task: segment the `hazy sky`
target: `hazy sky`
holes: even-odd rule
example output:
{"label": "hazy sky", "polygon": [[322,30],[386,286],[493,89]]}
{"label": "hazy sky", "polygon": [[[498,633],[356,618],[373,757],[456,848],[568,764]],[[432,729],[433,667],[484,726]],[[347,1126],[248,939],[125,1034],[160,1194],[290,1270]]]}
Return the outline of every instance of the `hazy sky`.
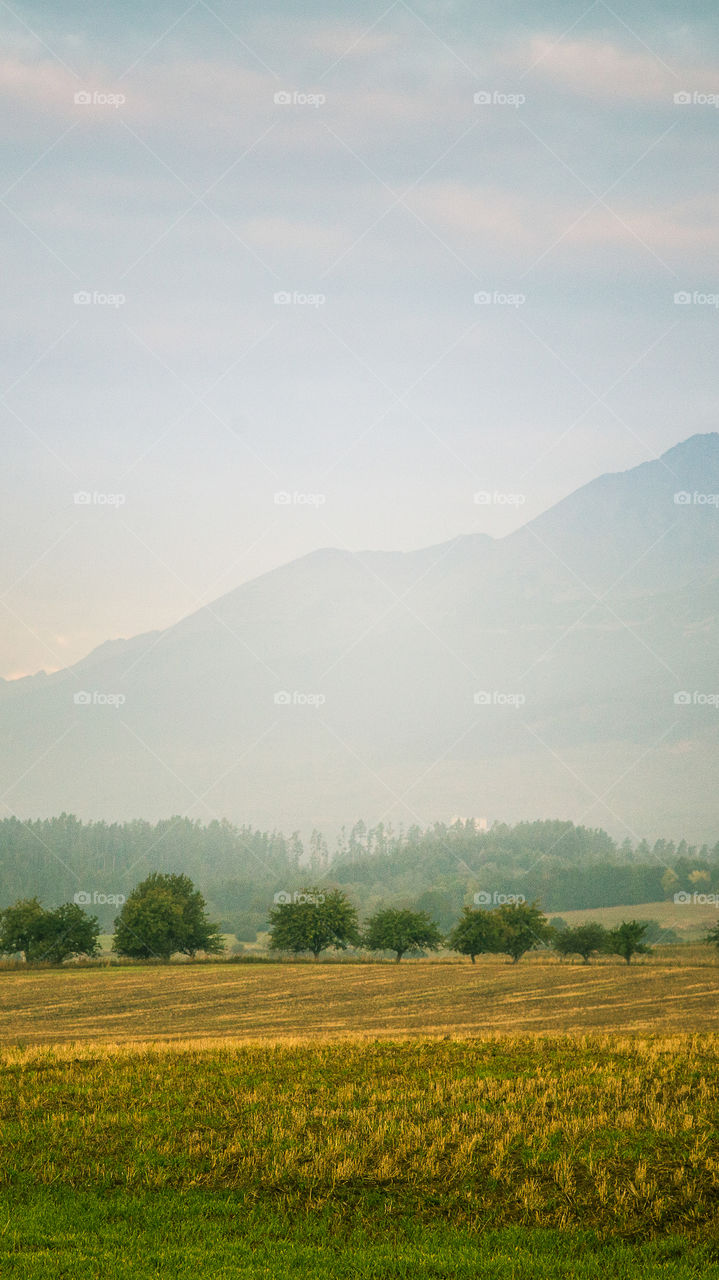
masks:
{"label": "hazy sky", "polygon": [[1,675],[57,669],[107,638],[162,627],[247,579],[318,546],[409,549],[476,530],[503,534],[597,474],[634,465],[696,432],[716,429],[717,269],[718,32],[714,5],[530,3],[271,3],[73,4],[0,6],[3,155],[0,214],[4,269],[2,328],[3,529]]}

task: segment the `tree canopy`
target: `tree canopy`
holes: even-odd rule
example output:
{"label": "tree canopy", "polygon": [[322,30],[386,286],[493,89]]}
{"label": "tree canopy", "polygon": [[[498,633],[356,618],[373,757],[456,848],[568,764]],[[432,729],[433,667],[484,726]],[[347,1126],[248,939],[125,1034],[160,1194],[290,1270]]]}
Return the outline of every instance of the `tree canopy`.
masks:
{"label": "tree canopy", "polygon": [[27,962],[60,963],[74,955],[93,956],[97,954],[99,927],[96,917],[91,917],[77,904],[65,903],[52,910],[44,909],[37,897],[29,899],[22,899],[0,912],[0,954],[9,955],[22,954]]}
{"label": "tree canopy", "polygon": [[338,889],[324,890],[315,887],[298,892],[295,901],[275,905],[270,912],[270,949],[277,951],[283,951],[298,954],[309,951],[316,960],[323,950],[330,948],[345,950],[348,945],[357,945],[360,940],[356,911],[344,893]]}
{"label": "tree canopy", "polygon": [[588,963],[592,955],[606,949],[607,937],[607,930],[599,923],[590,921],[585,923],[556,932],[553,942],[553,946],[558,953],[564,956],[576,954],[580,955],[584,963]]}
{"label": "tree canopy", "polygon": [[112,948],[116,954],[137,958],[153,958],[168,959],[174,952],[193,957],[199,951],[217,955],[225,949],[218,925],[209,921],[203,896],[186,875],[155,873],[137,885],[125,902],[116,920]]}
{"label": "tree canopy", "polygon": [[477,954],[497,952],[500,948],[500,931],[496,917],[496,913],[480,908],[465,907],[459,920],[447,938],[447,944],[451,949],[469,957],[474,964]]}
{"label": "tree canopy", "polygon": [[628,966],[634,955],[647,953],[650,949],[643,941],[648,925],[636,920],[622,922],[619,926],[609,931],[606,940],[607,950],[611,953],[621,955],[624,959]]}
{"label": "tree canopy", "polygon": [[499,942],[496,950],[509,954],[515,964],[526,952],[541,946],[545,946],[552,940],[553,932],[538,903],[524,903],[504,904],[493,911],[499,932]]}
{"label": "tree canopy", "polygon": [[397,963],[406,954],[438,949],[442,942],[442,935],[437,925],[425,911],[418,912],[407,909],[387,908],[377,912],[367,921],[362,944],[370,950],[395,952]]}

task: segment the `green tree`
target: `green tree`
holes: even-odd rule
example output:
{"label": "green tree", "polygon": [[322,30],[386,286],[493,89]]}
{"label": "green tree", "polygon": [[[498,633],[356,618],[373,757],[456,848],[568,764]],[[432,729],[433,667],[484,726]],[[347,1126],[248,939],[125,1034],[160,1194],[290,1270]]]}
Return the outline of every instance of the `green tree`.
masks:
{"label": "green tree", "polygon": [[20,899],[11,906],[0,912],[0,953],[6,955],[22,954],[27,962],[37,959],[42,948],[44,918],[46,914],[37,897],[29,899]]}
{"label": "green tree", "polygon": [[437,925],[426,912],[417,912],[407,909],[386,908],[377,912],[366,922],[363,943],[368,949],[380,951],[386,950],[395,952],[397,964],[404,954],[429,950],[437,950],[442,942],[442,936]]}
{"label": "green tree", "polygon": [[705,936],[705,940],[708,944],[712,944],[719,949],[719,920],[716,924],[708,929]]}
{"label": "green tree", "polygon": [[99,923],[95,917],[89,917],[78,904],[66,903],[53,910],[44,909],[37,898],[20,900],[0,913],[0,954],[10,955],[22,953],[27,962],[46,961],[52,963],[61,963],[72,955],[94,956],[98,950]]}
{"label": "green tree", "polygon": [[537,902],[529,903],[503,904],[494,911],[500,936],[497,949],[511,956],[513,963],[517,963],[526,952],[542,945],[547,945],[552,939],[554,933]]}
{"label": "green tree", "polygon": [[447,945],[453,950],[469,957],[474,965],[476,954],[495,953],[499,949],[500,935],[496,919],[496,913],[479,908],[465,907],[459,920],[447,938]]}
{"label": "green tree", "polygon": [[89,916],[77,903],[64,903],[54,910],[47,913],[45,923],[47,946],[46,959],[56,963],[61,963],[71,956],[94,956],[99,952],[98,939],[100,928],[97,918]]}
{"label": "green tree", "polygon": [[309,951],[317,960],[322,951],[330,947],[339,950],[345,950],[348,945],[358,945],[360,940],[356,911],[344,893],[338,889],[323,891],[315,887],[297,892],[294,901],[275,905],[270,912],[270,949],[277,951],[288,951],[297,954]]}
{"label": "green tree", "polygon": [[208,920],[204,898],[186,875],[153,873],[131,891],[116,920],[112,948],[116,954],[143,959],[156,958],[167,959],[177,952],[193,957],[199,951],[218,954],[224,950],[224,943],[218,926]]}
{"label": "green tree", "polygon": [[581,956],[584,963],[588,964],[592,955],[606,948],[607,931],[600,923],[592,921],[557,932],[553,940],[553,945],[556,951],[563,956],[577,954]]}
{"label": "green tree", "polygon": [[647,924],[634,920],[624,921],[617,927],[609,931],[606,940],[606,948],[609,953],[621,955],[628,966],[634,954],[646,954],[650,949],[643,941],[647,928]]}

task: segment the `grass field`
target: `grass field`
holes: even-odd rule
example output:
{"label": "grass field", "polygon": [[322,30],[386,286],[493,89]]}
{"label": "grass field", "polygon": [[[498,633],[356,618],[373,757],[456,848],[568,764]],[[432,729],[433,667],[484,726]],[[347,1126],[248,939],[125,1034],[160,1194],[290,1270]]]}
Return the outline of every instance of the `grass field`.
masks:
{"label": "grass field", "polygon": [[674,929],[681,939],[694,942],[703,938],[708,928],[714,926],[719,918],[719,906],[693,902],[676,904],[672,901],[663,901],[630,905],[562,911],[556,913],[573,926],[589,920],[601,922],[606,928],[613,928],[624,920],[637,919],[641,921],[657,920],[664,929]]}
{"label": "grass field", "polygon": [[235,1195],[183,1191],[180,1201],[175,1193],[141,1193],[128,1197],[56,1189],[27,1197],[18,1213],[16,1198],[9,1201],[0,1193],[0,1213],[13,1221],[0,1240],[0,1268],[15,1280],[227,1280],[465,1280],[699,1280],[715,1280],[719,1275],[717,1244],[669,1236],[642,1241],[604,1240],[592,1232],[508,1227],[477,1231],[396,1211],[391,1217],[374,1204],[356,1224],[324,1208],[298,1214]]}
{"label": "grass field", "polygon": [[503,958],[481,957],[474,966],[467,961],[406,961],[396,964],[229,964],[0,970],[0,1043],[35,1045],[76,1041],[195,1040],[210,1036],[280,1037],[310,1034],[387,1036],[426,1034],[472,1036],[490,1031],[592,1032],[709,1031],[716,1027],[719,1008],[719,964],[714,949],[698,947],[666,949],[628,967],[618,958],[604,958],[587,966],[536,953],[515,966]]}
{"label": "grass field", "polygon": [[192,964],[0,970],[0,1112],[4,1153],[0,1168],[0,1275],[25,1280],[156,1280],[255,1280],[392,1280],[396,1277],[615,1280],[719,1278],[719,1033],[719,963],[707,946],[656,950],[632,967],[605,956],[588,967],[539,952],[514,966],[503,958],[363,964]]}
{"label": "grass field", "polygon": [[719,1143],[716,1130],[719,1099],[719,1035],[644,1038],[613,1035],[590,1038],[499,1036],[469,1040],[218,1042],[193,1046],[73,1046],[4,1051],[0,1056],[0,1103],[4,1149],[0,1187],[0,1274],[27,1278],[212,1277],[488,1277],[664,1277],[669,1280],[719,1276]]}

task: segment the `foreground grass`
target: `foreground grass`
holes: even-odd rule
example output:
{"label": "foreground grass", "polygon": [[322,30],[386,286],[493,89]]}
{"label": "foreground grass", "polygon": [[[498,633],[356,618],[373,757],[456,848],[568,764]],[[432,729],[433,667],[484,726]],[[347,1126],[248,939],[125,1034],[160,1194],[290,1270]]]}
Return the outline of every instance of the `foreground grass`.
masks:
{"label": "foreground grass", "polygon": [[626,1235],[709,1226],[719,1203],[719,1036],[653,1041],[516,1037],[484,1040],[225,1045],[181,1050],[170,1048],[5,1051],[1,1059],[0,1098],[4,1148],[0,1186],[20,1190],[40,1185],[127,1192],[199,1189],[253,1194],[291,1210],[307,1204],[354,1207],[388,1195],[413,1211],[469,1226],[526,1225],[620,1230]]}
{"label": "foreground grass", "polygon": [[0,1274],[21,1277],[219,1277],[499,1277],[665,1277],[670,1280],[719,1275],[719,1035],[658,1038],[500,1036],[469,1040],[214,1042],[185,1048],[165,1045],[61,1047],[5,1050],[0,1056],[0,1112],[4,1152],[0,1170]]}
{"label": "foreground grass", "polygon": [[719,1251],[713,1243],[670,1236],[638,1242],[603,1238],[582,1229],[574,1232],[513,1227],[475,1231],[451,1223],[422,1220],[374,1205],[354,1222],[326,1207],[293,1214],[234,1194],[185,1191],[181,1197],[167,1192],[102,1195],[57,1188],[14,1200],[0,1194],[0,1211],[5,1229],[0,1236],[0,1274],[20,1280],[151,1280],[301,1280],[427,1280],[441,1276],[458,1280],[564,1280],[565,1276],[585,1280],[708,1280],[719,1276]]}

